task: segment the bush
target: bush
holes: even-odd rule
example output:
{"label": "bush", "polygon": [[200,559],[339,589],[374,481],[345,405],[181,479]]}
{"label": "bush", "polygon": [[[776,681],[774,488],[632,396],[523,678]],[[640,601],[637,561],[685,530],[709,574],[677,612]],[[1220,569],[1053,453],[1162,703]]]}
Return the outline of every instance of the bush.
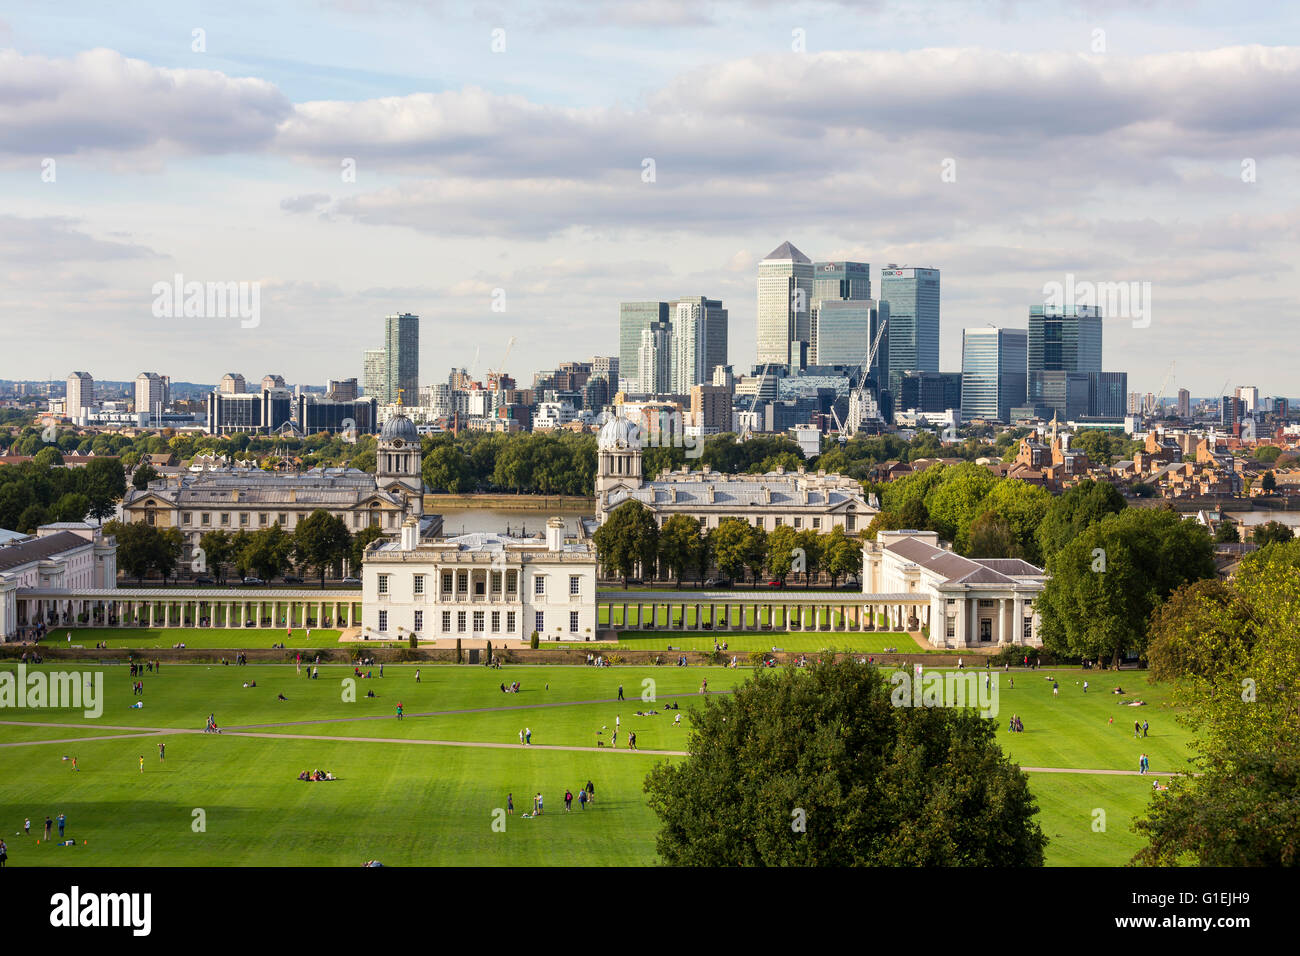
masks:
{"label": "bush", "polygon": [[418,646],[418,641],[417,637],[415,633],[411,633],[408,638],[408,647],[411,649],[416,649]]}
{"label": "bush", "polygon": [[456,645],[456,663],[463,663],[462,642],[460,638],[457,638]]}
{"label": "bush", "polygon": [[[539,635],[537,631],[532,631],[530,645],[532,649],[538,649],[539,645]],[[459,647],[459,641],[458,644]]]}

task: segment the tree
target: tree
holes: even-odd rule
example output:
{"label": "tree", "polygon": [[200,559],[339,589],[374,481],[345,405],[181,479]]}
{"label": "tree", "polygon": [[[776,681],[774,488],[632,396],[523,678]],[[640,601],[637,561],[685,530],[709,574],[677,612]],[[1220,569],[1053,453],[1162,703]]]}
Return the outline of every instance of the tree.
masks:
{"label": "tree", "polygon": [[[1034,564],[1039,564],[1042,559],[1037,532],[1054,500],[1051,494],[1041,487],[1030,485],[1018,479],[997,481],[981,505],[986,510],[1005,520],[1017,545],[1015,553],[1006,555],[1020,557]],[[977,555],[970,550],[970,556],[996,557],[992,554]]]}
{"label": "tree", "polygon": [[1253,541],[1261,548],[1274,543],[1286,543],[1293,539],[1294,533],[1291,527],[1280,522],[1273,520],[1256,526],[1253,533]]}
{"label": "tree", "polygon": [[95,458],[83,468],[84,492],[91,501],[90,514],[101,522],[114,513],[116,502],[124,496],[126,491],[125,473],[120,461],[114,458]]}
{"label": "tree", "polygon": [[158,478],[158,472],[151,464],[147,463],[137,467],[132,477],[132,486],[138,490],[145,490],[150,482]]}
{"label": "tree", "polygon": [[1013,558],[1022,556],[1019,541],[1008,520],[992,511],[986,511],[972,523],[970,530],[969,556],[977,558]]}
{"label": "tree", "polygon": [[1256,461],[1267,464],[1274,464],[1282,454],[1282,449],[1276,446],[1266,445],[1257,447],[1254,451],[1253,457]]}
{"label": "tree", "polygon": [[694,553],[695,567],[702,587],[713,561],[712,531],[702,529],[702,532],[698,539]]}
{"label": "tree", "polygon": [[358,530],[352,535],[350,552],[349,557],[352,570],[359,569],[362,565],[366,548],[374,541],[384,537],[382,529],[376,525],[369,525]]}
{"label": "tree", "polygon": [[668,571],[680,587],[685,569],[695,567],[697,560],[696,550],[700,536],[700,526],[698,520],[683,514],[677,514],[668,518],[659,533],[659,551],[660,565]]}
{"label": "tree", "polygon": [[51,520],[58,522],[84,522],[90,510],[90,502],[87,496],[81,493],[67,492],[60,497],[51,510]]}
{"label": "tree", "polygon": [[792,527],[783,524],[774,528],[767,538],[767,567],[774,578],[784,581],[792,570],[795,552],[798,545],[797,535]]}
{"label": "tree", "polygon": [[[319,508],[297,525],[292,538],[292,549],[301,565],[307,568],[315,568],[319,573],[320,586],[324,589],[327,570],[338,568],[351,553],[352,541],[346,525],[342,519]],[[279,530],[276,524],[273,528]]]}
{"label": "tree", "polygon": [[1235,522],[1225,519],[1220,521],[1215,531],[1214,540],[1218,543],[1235,543],[1240,542],[1240,536]]}
{"label": "tree", "polygon": [[712,542],[716,563],[721,573],[732,581],[743,581],[750,549],[750,525],[739,518],[723,518],[712,532]]}
{"label": "tree", "polygon": [[836,586],[840,578],[852,574],[859,574],[862,570],[862,545],[860,540],[848,536],[843,527],[837,525],[823,538],[823,563],[832,580],[832,587]]}
{"label": "tree", "polygon": [[432,490],[456,494],[473,490],[473,480],[469,462],[459,448],[449,442],[437,445],[423,460],[422,469],[424,482]]}
{"label": "tree", "polygon": [[623,577],[625,587],[628,578],[639,565],[648,571],[653,568],[658,546],[659,529],[652,514],[638,501],[629,498],[612,510],[592,537],[601,565],[605,572]]}
{"label": "tree", "polygon": [[203,533],[200,537],[199,546],[203,553],[203,564],[213,575],[218,582],[225,582],[225,566],[232,558],[234,554],[233,537],[225,530],[218,529]]}
{"label": "tree", "polygon": [[1273,471],[1269,470],[1264,473],[1261,478],[1261,488],[1263,492],[1270,494],[1276,490],[1276,478]]}
{"label": "tree", "polygon": [[766,564],[767,554],[767,534],[762,528],[752,526],[748,528],[745,562],[751,573],[754,587],[757,588],[760,577]]}
{"label": "tree", "polygon": [[179,528],[174,527],[162,528],[150,527],[149,530],[153,532],[152,549],[152,565],[159,573],[165,584],[174,574],[184,549],[184,538]]}
{"label": "tree", "polygon": [[1124,651],[1142,652],[1146,646],[1148,622],[1154,609],[1181,584],[1214,576],[1213,547],[1205,528],[1170,511],[1155,509],[1129,509],[1091,525],[1047,561],[1050,576],[1036,604],[1041,616],[1043,644],[1060,656],[1110,657],[1117,664]]}
{"label": "tree", "polygon": [[1042,560],[1046,561],[1077,537],[1085,528],[1107,516],[1121,512],[1126,506],[1124,498],[1112,484],[1085,479],[1067,490],[1049,504],[1036,535]]}
{"label": "tree", "polygon": [[647,776],[644,788],[661,825],[655,845],[667,866],[1041,866],[1046,839],[1032,817],[1037,811],[1026,777],[997,747],[994,723],[963,707],[894,707],[889,683],[875,666],[850,661],[814,663],[808,670],[759,671],[730,695],[709,696],[693,714],[688,758],[675,763],[660,762]]}
{"label": "tree", "polygon": [[57,446],[51,445],[47,445],[38,452],[34,457],[34,463],[40,467],[47,469],[63,465],[63,457]]}
{"label": "tree", "polygon": [[943,480],[925,499],[931,526],[943,539],[952,541],[958,551],[965,554],[968,550],[970,525],[984,509],[984,500],[998,482],[998,478],[983,466],[972,463],[964,463],[945,470]]}
{"label": "tree", "polygon": [[1184,657],[1167,656],[1175,664],[1174,702],[1184,709],[1179,721],[1192,731],[1195,756],[1187,774],[1173,778],[1168,792],[1159,795],[1133,827],[1148,840],[1132,861],[1140,865],[1191,863],[1202,866],[1295,866],[1300,860],[1300,761],[1300,723],[1295,702],[1300,698],[1300,659],[1294,651],[1300,639],[1300,553],[1294,541],[1258,551],[1243,562],[1243,570],[1225,586],[1190,589],[1182,602],[1171,600],[1153,624],[1152,653],[1168,644],[1186,650]]}
{"label": "tree", "polygon": [[797,548],[802,552],[802,562],[804,567],[805,587],[810,587],[811,579],[819,573],[823,565],[823,546],[822,537],[815,529],[807,528],[796,533]]}
{"label": "tree", "polygon": [[104,534],[116,538],[116,564],[127,577],[135,577],[138,584],[142,583],[143,578],[151,569],[153,561],[152,542],[146,540],[154,529],[141,522],[125,523],[118,521],[110,521],[102,527]]}

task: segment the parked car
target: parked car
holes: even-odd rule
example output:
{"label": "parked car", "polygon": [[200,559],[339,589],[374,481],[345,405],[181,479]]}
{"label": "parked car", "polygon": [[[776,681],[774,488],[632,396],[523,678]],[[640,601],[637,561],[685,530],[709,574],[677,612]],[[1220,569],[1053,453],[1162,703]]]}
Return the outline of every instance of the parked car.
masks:
{"label": "parked car", "polygon": [[216,583],[214,579],[208,576],[199,576],[195,578],[193,583],[197,585],[213,585]]}
{"label": "parked car", "polygon": [[241,584],[251,586],[255,585],[259,586],[267,584],[263,579],[253,576],[248,576],[243,578]]}
{"label": "parked car", "polygon": [[341,584],[346,585],[360,586],[362,582],[360,578],[350,576],[342,579]]}
{"label": "parked car", "polygon": [[782,588],[786,586],[784,579],[774,579],[767,582],[767,587],[778,588]]}
{"label": "parked car", "polygon": [[728,580],[720,578],[711,578],[706,580],[704,586],[707,588],[716,588],[725,589],[731,587],[732,582]]}
{"label": "parked car", "polygon": [[296,575],[289,575],[287,574],[282,577],[285,584],[303,584],[305,580],[301,577]]}

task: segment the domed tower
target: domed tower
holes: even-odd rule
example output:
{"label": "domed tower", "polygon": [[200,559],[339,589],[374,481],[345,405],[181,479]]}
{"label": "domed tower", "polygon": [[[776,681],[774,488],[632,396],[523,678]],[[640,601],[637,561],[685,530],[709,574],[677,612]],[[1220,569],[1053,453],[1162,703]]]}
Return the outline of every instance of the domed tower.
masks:
{"label": "domed tower", "polygon": [[642,486],[642,459],[640,429],[634,422],[622,417],[613,417],[602,426],[598,436],[598,466],[595,493],[598,500],[598,512],[603,513],[609,493],[619,488],[637,489]]}
{"label": "domed tower", "polygon": [[421,440],[415,424],[399,411],[384,422],[378,440],[376,452],[376,481],[380,490],[392,491],[403,495],[407,502],[406,514],[418,517],[423,515],[423,492]]}

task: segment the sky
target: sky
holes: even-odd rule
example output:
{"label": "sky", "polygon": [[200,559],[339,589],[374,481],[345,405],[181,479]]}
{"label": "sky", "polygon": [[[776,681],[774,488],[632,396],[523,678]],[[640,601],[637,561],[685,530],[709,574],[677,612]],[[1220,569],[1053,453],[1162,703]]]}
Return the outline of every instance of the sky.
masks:
{"label": "sky", "polygon": [[[1130,390],[1217,396],[1225,385],[1257,385],[1263,395],[1295,395],[1300,239],[1300,5],[1284,3],[1092,2],[802,2],[659,0],[452,3],[429,0],[304,0],[106,4],[66,0],[57,4],[0,4],[0,379],[62,379],[74,368],[111,381],[154,370],[180,381],[216,382],[227,370],[309,384],[362,375],[363,350],[380,346],[384,315],[405,311],[421,315],[421,383],[444,381],[450,368],[505,369],[527,386],[535,371],[618,351],[618,302],[709,295],[730,309],[730,360],[739,372],[754,365],[758,260],[787,239],[813,259],[870,262],[874,292],[887,263],[942,270],[941,370],[960,370],[963,327],[1023,327],[1052,284],[1135,283],[1138,307],[1105,319],[1103,368],[1129,372]],[[256,319],[167,310],[177,275],[183,283],[245,283],[258,294]]]}

